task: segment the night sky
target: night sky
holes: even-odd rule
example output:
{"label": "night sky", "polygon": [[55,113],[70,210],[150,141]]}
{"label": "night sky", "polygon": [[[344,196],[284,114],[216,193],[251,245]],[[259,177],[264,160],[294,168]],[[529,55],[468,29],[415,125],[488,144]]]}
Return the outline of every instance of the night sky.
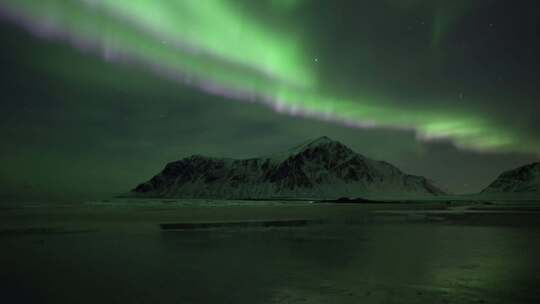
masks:
{"label": "night sky", "polygon": [[372,0],[368,1],[288,0],[0,0],[0,97],[0,197],[4,200],[70,200],[99,198],[126,191],[161,170],[165,163],[194,154],[240,158],[277,153],[308,139],[326,135],[371,158],[388,161],[410,174],[424,175],[452,193],[467,193],[481,190],[502,171],[540,159],[540,0]]}

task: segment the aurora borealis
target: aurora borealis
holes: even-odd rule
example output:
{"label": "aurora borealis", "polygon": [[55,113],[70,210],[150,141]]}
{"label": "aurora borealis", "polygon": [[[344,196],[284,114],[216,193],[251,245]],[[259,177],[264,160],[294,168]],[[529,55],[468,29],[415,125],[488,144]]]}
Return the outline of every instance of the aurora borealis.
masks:
{"label": "aurora borealis", "polygon": [[[195,123],[196,119],[182,110],[172,119],[170,110],[191,101],[190,107],[207,107],[199,122],[206,125],[221,120],[220,113],[232,112],[230,121],[241,119],[271,126],[283,119],[281,140],[291,133],[284,125],[304,124],[326,133],[338,133],[352,140],[358,134],[378,139],[369,144],[388,148],[388,142],[408,141],[407,146],[444,145],[457,159],[463,155],[485,155],[490,158],[532,159],[540,155],[538,91],[538,53],[539,15],[536,2],[523,0],[510,4],[504,1],[428,0],[343,1],[271,0],[253,2],[246,0],[180,0],[162,1],[140,0],[0,0],[4,41],[14,41],[2,54],[15,70],[33,72],[32,79],[56,79],[61,84],[57,89],[45,88],[50,99],[58,102],[58,93],[70,101],[66,116],[95,111],[91,104],[102,103],[125,110],[104,111],[109,128],[115,128],[113,119],[124,120],[121,128],[139,143],[157,138],[138,129],[180,128],[179,124]],[[205,152],[187,148],[155,152],[189,142],[185,135],[175,143],[154,145],[154,158],[149,151],[143,158],[152,158],[154,163],[181,153]],[[44,133],[45,123],[1,125],[10,135],[32,128]],[[18,92],[13,84],[11,94],[5,101],[13,119],[21,112]],[[20,156],[25,144],[14,140],[2,159],[9,160]],[[137,119],[153,111],[171,118],[176,124],[165,119],[144,122]],[[232,139],[223,138],[222,147],[208,147],[210,152],[225,151],[235,157],[235,152],[224,148],[226,142],[235,145]],[[437,176],[444,174],[431,172],[424,166],[410,165],[409,169]],[[307,130],[288,137],[287,144],[305,135],[319,136]],[[68,132],[60,122],[51,133]],[[96,94],[88,85],[101,92],[100,101],[95,101]],[[252,110],[258,103],[270,108]],[[143,103],[154,109],[134,108]],[[387,158],[390,152],[372,152]],[[398,156],[400,163],[409,163],[404,156]],[[251,145],[247,144],[237,149],[244,151]],[[204,138],[207,131],[193,136]],[[117,137],[106,142],[120,142]],[[145,122],[148,127],[134,126]],[[51,152],[51,158],[62,158]],[[30,51],[31,46],[42,49]]]}

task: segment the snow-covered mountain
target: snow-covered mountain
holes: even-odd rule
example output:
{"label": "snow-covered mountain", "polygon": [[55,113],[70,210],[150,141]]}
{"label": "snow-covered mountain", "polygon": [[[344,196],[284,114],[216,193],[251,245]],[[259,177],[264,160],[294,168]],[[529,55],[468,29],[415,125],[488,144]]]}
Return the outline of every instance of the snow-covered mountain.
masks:
{"label": "snow-covered mountain", "polygon": [[402,195],[428,196],[444,194],[445,193],[423,177],[406,174],[387,162],[372,160],[356,153],[346,146],[327,137],[322,137],[298,146],[286,152],[266,157],[239,160],[220,158],[213,158],[197,155],[167,164],[161,172],[148,181],[137,186],[131,193],[137,196],[152,197],[247,199],[297,198],[322,199],[330,199],[342,197],[363,197]]}
{"label": "snow-covered mountain", "polygon": [[503,173],[485,189],[481,193],[505,193],[540,194],[540,163],[536,162],[536,163],[529,164]]}

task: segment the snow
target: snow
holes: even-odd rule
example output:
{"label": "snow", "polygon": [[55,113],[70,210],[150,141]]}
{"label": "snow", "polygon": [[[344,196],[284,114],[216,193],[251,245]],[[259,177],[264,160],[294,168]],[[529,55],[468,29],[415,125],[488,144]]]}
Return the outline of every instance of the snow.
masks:
{"label": "snow", "polygon": [[394,194],[410,194],[430,196],[443,193],[423,177],[408,175],[388,163],[369,159],[353,151],[346,146],[327,137],[320,137],[282,153],[265,157],[240,160],[209,158],[201,156],[194,156],[168,165],[164,171],[135,189],[135,194],[141,196],[197,198],[255,199],[270,198],[334,199],[341,197],[371,197]]}
{"label": "snow", "polygon": [[507,193],[536,194],[540,195],[540,163],[532,163],[503,173],[492,183],[485,189],[481,192],[486,194],[493,193],[500,193],[502,194]]}

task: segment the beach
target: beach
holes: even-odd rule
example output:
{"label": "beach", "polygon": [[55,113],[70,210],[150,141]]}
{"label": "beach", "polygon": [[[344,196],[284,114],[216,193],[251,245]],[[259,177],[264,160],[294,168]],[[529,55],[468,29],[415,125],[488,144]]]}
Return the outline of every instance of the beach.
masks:
{"label": "beach", "polygon": [[496,206],[483,204],[433,202],[344,205],[270,201],[258,202],[194,200],[113,201],[50,205],[32,205],[4,208],[1,213],[0,241],[2,245],[1,293],[6,303],[154,303],[158,302],[191,303],[537,303],[540,299],[536,287],[540,281],[540,217],[534,203],[514,205],[502,204]]}

